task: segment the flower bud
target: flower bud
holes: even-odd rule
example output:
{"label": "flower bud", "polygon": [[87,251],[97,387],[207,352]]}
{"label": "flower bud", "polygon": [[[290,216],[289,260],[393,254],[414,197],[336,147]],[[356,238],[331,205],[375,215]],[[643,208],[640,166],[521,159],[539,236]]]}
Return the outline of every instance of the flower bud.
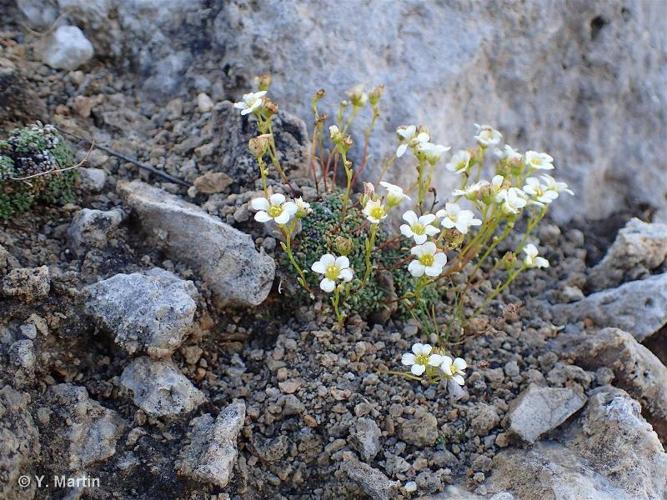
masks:
{"label": "flower bud", "polygon": [[262,74],[264,75],[256,76],[255,80],[260,91],[267,91],[269,88],[272,82],[272,78],[270,74]]}
{"label": "flower bud", "polygon": [[466,236],[454,228],[450,229],[444,229],[442,235],[443,233],[443,242],[446,250],[453,250],[461,246]]}
{"label": "flower bud", "polygon": [[373,183],[365,182],[363,184],[364,196],[371,198],[374,196],[375,190]]}
{"label": "flower bud", "polygon": [[248,145],[250,152],[256,157],[263,157],[266,153],[269,147],[270,142],[272,135],[270,134],[262,134],[249,140]]}
{"label": "flower bud", "polygon": [[348,96],[354,108],[355,107],[364,107],[368,100],[368,95],[364,92],[363,85],[359,84],[354,87],[348,91]]}
{"label": "flower bud", "polygon": [[354,243],[352,239],[341,236],[337,236],[334,242],[334,246],[337,253],[343,256],[347,256],[352,253],[354,247]]}
{"label": "flower bud", "polygon": [[264,109],[268,111],[269,115],[274,115],[278,113],[278,106],[272,101],[269,98],[265,97],[264,102]]}
{"label": "flower bud", "polygon": [[372,89],[368,95],[369,103],[370,101],[371,106],[375,107],[378,103],[383,94],[384,90],[384,85],[378,85]]}
{"label": "flower bud", "polygon": [[505,253],[502,259],[502,265],[505,269],[509,270],[513,268],[517,259],[516,255],[512,252],[510,251]]}

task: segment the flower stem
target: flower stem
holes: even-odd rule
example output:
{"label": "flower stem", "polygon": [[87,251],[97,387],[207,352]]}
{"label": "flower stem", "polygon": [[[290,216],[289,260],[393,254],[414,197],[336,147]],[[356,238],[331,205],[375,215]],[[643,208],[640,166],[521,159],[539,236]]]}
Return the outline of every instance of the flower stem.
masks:
{"label": "flower stem", "polygon": [[486,299],[480,306],[476,308],[472,315],[472,317],[476,316],[480,311],[484,309],[487,305],[501,293],[514,281],[519,274],[527,268],[526,264],[521,266],[521,267],[509,275],[506,281],[500,286],[495,289]]}
{"label": "flower stem", "polygon": [[340,311],[339,304],[340,306],[340,301],[341,297],[340,292],[342,285],[340,285],[335,288],[333,297],[332,297],[331,301],[337,320],[339,327],[343,328],[342,327],[344,323],[345,317]]}
{"label": "flower stem", "polygon": [[297,262],[292,251],[291,236],[294,229],[294,221],[288,228],[283,225],[279,226],[285,237],[285,243],[281,242],[281,246],[287,255],[292,266],[299,276],[297,280],[302,287],[312,296],[312,292],[307,283],[304,272]]}
{"label": "flower stem", "polygon": [[366,285],[370,277],[372,272],[372,268],[371,255],[373,250],[375,246],[376,237],[378,229],[378,224],[371,224],[369,237],[366,241],[365,248],[365,272],[364,277],[362,282],[362,286]]}

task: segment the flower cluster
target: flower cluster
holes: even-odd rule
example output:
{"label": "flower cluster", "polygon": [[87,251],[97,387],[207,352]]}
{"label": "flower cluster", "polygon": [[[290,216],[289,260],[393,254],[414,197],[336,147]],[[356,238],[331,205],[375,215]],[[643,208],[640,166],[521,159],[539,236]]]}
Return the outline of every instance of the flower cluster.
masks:
{"label": "flower cluster", "polygon": [[461,358],[455,358],[436,352],[430,344],[415,343],[412,347],[411,352],[402,355],[401,362],[404,366],[409,366],[413,376],[420,377],[425,374],[430,378],[442,378],[453,381],[462,387],[465,382],[464,377],[467,364],[465,360]]}

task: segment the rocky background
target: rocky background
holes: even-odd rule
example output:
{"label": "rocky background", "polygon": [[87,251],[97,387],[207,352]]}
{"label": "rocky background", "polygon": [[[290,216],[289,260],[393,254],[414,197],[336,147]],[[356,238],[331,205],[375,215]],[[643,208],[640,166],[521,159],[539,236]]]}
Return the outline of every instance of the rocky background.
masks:
{"label": "rocky background", "polygon": [[[0,498],[495,498],[666,498],[667,490],[667,285],[666,164],[661,150],[666,138],[666,35],[660,2],[414,2],[231,2],[164,0],[0,0],[0,130],[40,119],[125,155],[125,160],[69,136],[79,159],[86,157],[76,204],[41,208],[0,224]],[[280,149],[306,200],[316,195],[308,180],[300,178],[306,158],[308,103],[315,88],[327,87],[331,100],[357,82],[386,84],[386,111],[372,155],[379,161],[398,123],[425,121],[439,142],[458,146],[477,121],[497,125],[516,148],[535,147],[550,152],[578,197],[554,205],[561,210],[539,230],[540,248],[553,267],[525,275],[472,324],[468,339],[458,352],[469,364],[466,389],[460,394],[386,375],[415,340],[426,340],[414,322],[373,325],[353,317],[344,332],[335,332],[321,302],[298,308],[277,292],[281,278],[274,237],[253,222],[246,205],[257,189],[255,167],[245,148],[254,131],[229,104],[252,85],[252,77],[268,69],[274,74],[274,95],[283,110],[277,124]],[[99,477],[98,487],[21,487],[20,476]],[[175,179],[169,180],[138,168],[129,156]]]}

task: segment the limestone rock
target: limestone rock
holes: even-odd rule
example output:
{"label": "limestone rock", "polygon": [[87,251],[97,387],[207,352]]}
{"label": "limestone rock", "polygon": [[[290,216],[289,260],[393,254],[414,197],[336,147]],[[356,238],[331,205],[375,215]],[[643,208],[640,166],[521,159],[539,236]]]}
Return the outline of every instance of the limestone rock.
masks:
{"label": "limestone rock", "polygon": [[142,273],[120,274],[87,287],[86,311],[96,319],[103,328],[113,333],[116,342],[131,354],[142,351],[156,358],[168,356],[180,346],[193,325],[198,293],[192,282],[183,280],[174,274],[163,269],[155,268]]}
{"label": "limestone rock", "polygon": [[351,480],[358,484],[365,493],[374,500],[386,500],[395,498],[398,492],[399,483],[391,480],[380,471],[370,466],[359,461],[355,458],[346,461],[341,465],[341,469],[346,473]]}
{"label": "limestone rock", "polygon": [[638,341],[642,341],[667,324],[667,272],[645,279],[628,282],[618,287],[594,293],[582,300],[571,304],[557,305],[552,308],[556,322],[563,323],[590,319],[599,327],[615,327],[631,333]]}
{"label": "limestone rock", "polygon": [[529,443],[534,443],[541,436],[551,431],[560,425],[583,406],[586,401],[584,396],[569,388],[561,388],[541,387],[531,383],[510,405],[508,416],[510,423],[510,430]]}
{"label": "limestone rock", "polygon": [[614,242],[607,252],[603,260],[598,263],[590,272],[588,280],[589,288],[594,291],[615,287],[624,282],[645,278],[655,269],[662,265],[667,258],[667,224],[649,223],[633,218],[619,232]]}
{"label": "limestone rock", "polygon": [[649,350],[638,342],[628,333],[618,329],[608,328],[593,335],[584,337],[580,336],[563,338],[562,342],[573,357],[576,363],[588,369],[607,367],[612,369],[616,380],[615,384],[625,390],[642,405],[644,413],[654,429],[663,439],[667,440],[667,367]]}
{"label": "limestone rock", "polygon": [[86,63],[94,56],[94,50],[92,45],[79,28],[75,26],[60,26],[53,32],[45,43],[42,55],[43,61],[51,67],[58,69],[74,70]]}
{"label": "limestone rock", "polygon": [[192,411],[205,401],[205,397],[178,369],[171,361],[154,361],[146,357],[134,359],[124,370],[121,376],[121,384],[132,393],[134,403],[146,413],[154,417],[171,417]]}
{"label": "limestone rock", "polygon": [[28,394],[19,392],[7,385],[0,388],[0,498],[8,498],[21,500],[34,498],[36,489],[34,484],[27,488],[20,488],[18,484],[18,478],[32,470],[31,464],[40,454],[41,449],[39,432],[29,411],[30,398]]}
{"label": "limestone rock", "polygon": [[[560,2],[504,3],[502,9],[491,9],[483,2],[422,2],[294,1],[266,0],[256,5],[244,0],[232,0],[225,2],[213,25],[215,39],[222,55],[220,65],[228,67],[241,94],[251,87],[254,76],[269,71],[273,76],[271,99],[310,119],[310,95],[323,86],[328,92],[321,109],[334,117],[337,104],[348,89],[359,82],[370,86],[382,83],[386,88],[377,138],[370,143],[373,159],[366,168],[367,179],[376,179],[384,155],[395,151],[394,131],[398,125],[414,123],[428,126],[435,141],[456,148],[467,147],[473,136],[473,123],[488,123],[499,127],[508,143],[519,148],[545,150],[563,167],[556,175],[565,179],[577,194],[576,203],[559,200],[552,207],[560,219],[577,214],[600,219],[628,203],[666,206],[667,178],[664,173],[665,111],[667,107],[666,69],[662,50],[667,40],[662,20],[663,4],[638,0],[595,2],[576,0],[565,9]],[[414,170],[404,158],[384,179],[405,186]],[[448,194],[459,180],[440,166],[436,189]],[[368,119],[365,115],[356,128],[356,144],[364,144],[361,135]],[[364,30],[359,30],[360,19],[364,20]]]}
{"label": "limestone rock", "polygon": [[66,471],[77,472],[93,464],[106,460],[116,453],[116,444],[125,427],[125,421],[114,411],[106,408],[90,398],[85,388],[69,384],[61,384],[50,387],[46,399],[53,414],[49,420],[49,426],[42,431],[49,446],[49,453],[55,465],[62,462],[62,450],[67,450],[64,461],[61,465]]}
{"label": "limestone rock", "polygon": [[23,301],[28,303],[48,297],[50,289],[50,273],[47,266],[42,266],[38,268],[17,268],[12,270],[4,277],[0,283],[0,292],[5,296],[18,298]]}
{"label": "limestone rock", "polygon": [[381,435],[381,431],[376,422],[370,418],[359,418],[351,432],[351,441],[352,445],[360,454],[363,460],[367,462],[372,461],[381,449],[381,445],[380,441]]}
{"label": "limestone rock", "polygon": [[403,441],[416,446],[432,446],[436,441],[438,437],[438,425],[436,417],[432,414],[420,408],[416,410],[413,418],[404,420],[399,427],[399,436]]}
{"label": "limestone rock", "polygon": [[245,402],[237,401],[228,406],[214,419],[209,413],[196,418],[191,421],[191,441],[183,450],[181,454],[181,461],[178,467],[178,472],[195,480],[214,484],[222,488],[226,486],[231,478],[238,454],[237,443],[237,437],[243,425],[245,417]]}
{"label": "limestone rock", "polygon": [[80,168],[79,172],[82,184],[83,187],[95,192],[99,192],[102,191],[106,183],[107,175],[103,169],[99,168]]}
{"label": "limestone rock", "polygon": [[195,206],[175,196],[140,181],[118,182],[118,190],[125,201],[136,213],[142,226],[153,236],[157,236],[156,243],[172,258],[186,263],[199,272],[212,291],[219,306],[232,305],[254,306],[260,304],[270,292],[275,272],[275,263],[271,257],[257,251],[250,236],[224,223]]}
{"label": "limestone rock", "polygon": [[41,29],[50,28],[53,23],[55,23],[58,16],[58,9],[55,1],[53,0],[46,1],[42,0],[17,0],[16,3],[20,11],[25,17],[29,25],[35,28]]}
{"label": "limestone rock", "polygon": [[118,227],[124,218],[123,212],[118,209],[113,209],[108,211],[104,211],[84,208],[75,214],[67,233],[70,248],[77,253],[83,253],[88,247],[103,248],[108,244],[108,236],[114,229]]}

